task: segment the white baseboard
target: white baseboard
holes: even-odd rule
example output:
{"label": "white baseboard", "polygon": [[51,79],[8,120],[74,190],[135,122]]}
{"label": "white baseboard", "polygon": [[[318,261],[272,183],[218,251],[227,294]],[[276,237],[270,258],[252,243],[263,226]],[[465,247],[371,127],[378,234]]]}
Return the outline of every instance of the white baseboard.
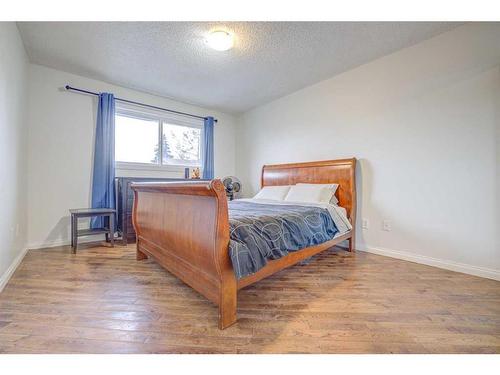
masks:
{"label": "white baseboard", "polygon": [[59,240],[48,241],[32,243],[28,245],[28,249],[33,250],[47,248],[62,246],[70,245],[70,241],[66,240],[59,239]]}
{"label": "white baseboard", "polygon": [[0,292],[2,292],[4,288],[5,287],[17,268],[29,250],[26,246],[21,252],[13,261],[9,267],[0,278]]}
{"label": "white baseboard", "polygon": [[416,254],[408,252],[377,247],[373,247],[360,244],[356,246],[356,250],[358,250],[389,257],[408,261],[453,271],[491,279],[500,281],[500,270],[474,266],[436,258]]}
{"label": "white baseboard", "polygon": [[[27,248],[31,250],[34,250],[48,248],[63,246],[69,246],[72,242],[68,239],[57,239],[57,240],[38,242],[30,243]],[[82,237],[78,237],[78,243],[87,243],[91,242],[102,241],[105,239],[104,235],[100,236],[94,236]]]}

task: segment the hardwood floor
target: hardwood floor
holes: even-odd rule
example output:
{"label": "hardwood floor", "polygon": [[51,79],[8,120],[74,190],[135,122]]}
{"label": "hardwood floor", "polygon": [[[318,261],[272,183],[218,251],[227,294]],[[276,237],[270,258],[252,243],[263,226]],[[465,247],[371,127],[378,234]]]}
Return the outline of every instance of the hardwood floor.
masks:
{"label": "hardwood floor", "polygon": [[135,249],[132,245],[127,248],[118,246],[113,249],[105,247],[83,248],[75,255],[71,254],[69,247],[30,251],[0,296],[0,353],[500,353],[500,282],[494,281],[361,252],[351,254],[339,249],[333,249],[266,279],[239,292],[238,323],[222,332],[217,327],[217,308],[151,260],[139,262],[135,260]]}

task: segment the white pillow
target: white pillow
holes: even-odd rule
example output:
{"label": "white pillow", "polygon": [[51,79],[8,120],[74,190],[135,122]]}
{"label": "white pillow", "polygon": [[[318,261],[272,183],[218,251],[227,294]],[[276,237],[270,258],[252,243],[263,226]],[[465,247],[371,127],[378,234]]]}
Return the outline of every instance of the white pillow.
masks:
{"label": "white pillow", "polygon": [[321,203],[329,203],[334,193],[333,186],[335,184],[298,184],[291,187],[284,201],[300,202]]}
{"label": "white pillow", "polygon": [[283,201],[285,198],[291,186],[287,185],[285,186],[266,186],[261,189],[254,197],[253,199],[261,199],[278,200]]}
{"label": "white pillow", "polygon": [[335,193],[337,190],[339,185],[334,183],[330,184],[318,184],[300,183],[296,184],[299,185],[318,186],[331,190],[331,197],[329,200],[329,202],[322,202],[324,203],[328,203],[336,205],[338,205],[338,200],[336,196],[335,197]]}

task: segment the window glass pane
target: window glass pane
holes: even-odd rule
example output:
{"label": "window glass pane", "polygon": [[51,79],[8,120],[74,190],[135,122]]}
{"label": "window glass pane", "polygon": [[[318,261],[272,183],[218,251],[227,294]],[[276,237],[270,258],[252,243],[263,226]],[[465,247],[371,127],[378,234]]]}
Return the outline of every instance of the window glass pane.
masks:
{"label": "window glass pane", "polygon": [[172,164],[181,162],[185,162],[185,164],[200,164],[201,155],[200,151],[201,137],[201,129],[173,124],[163,123],[163,135],[162,139],[163,143],[163,164]]}
{"label": "window glass pane", "polygon": [[159,146],[158,142],[159,134],[159,122],[149,120],[133,118],[124,116],[116,115],[115,120],[115,160],[122,162],[153,163],[159,164]]}

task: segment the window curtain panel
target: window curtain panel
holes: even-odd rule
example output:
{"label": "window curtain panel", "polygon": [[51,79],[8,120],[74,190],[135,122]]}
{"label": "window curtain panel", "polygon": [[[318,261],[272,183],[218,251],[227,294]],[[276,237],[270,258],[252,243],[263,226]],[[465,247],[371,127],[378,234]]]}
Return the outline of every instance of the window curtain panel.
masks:
{"label": "window curtain panel", "polygon": [[[114,95],[109,93],[100,93],[98,101],[97,117],[94,154],[92,187],[92,208],[116,208],[115,193],[115,102]],[[103,227],[105,223],[103,217],[94,217],[91,221],[91,227],[96,228]]]}
{"label": "window curtain panel", "polygon": [[206,117],[204,121],[204,149],[203,160],[203,173],[202,175],[203,179],[214,179],[214,117]]}

